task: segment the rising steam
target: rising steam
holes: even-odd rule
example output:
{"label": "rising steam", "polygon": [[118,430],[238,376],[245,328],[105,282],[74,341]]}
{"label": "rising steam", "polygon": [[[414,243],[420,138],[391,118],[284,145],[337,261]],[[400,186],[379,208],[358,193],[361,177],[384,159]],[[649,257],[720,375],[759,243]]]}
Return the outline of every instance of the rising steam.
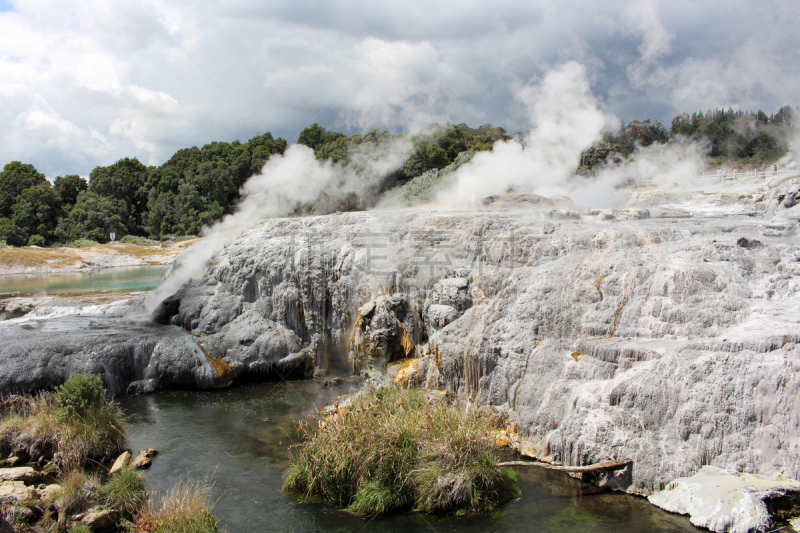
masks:
{"label": "rising steam", "polygon": [[173,294],[191,279],[204,273],[211,258],[244,231],[265,218],[287,215],[299,205],[313,203],[322,197],[334,201],[367,191],[388,174],[400,167],[413,151],[413,144],[405,135],[380,144],[364,143],[352,152],[347,163],[335,164],[329,160],[321,161],[317,160],[312,149],[304,145],[296,144],[289,146],[283,154],[275,154],[267,161],[260,174],[252,176],[241,188],[242,200],[237,211],[203,231],[206,237],[178,258],[166,280],[145,299],[145,309],[149,314],[165,298]]}
{"label": "rising steam", "polygon": [[[639,149],[633,159],[608,166],[593,177],[575,175],[582,153],[602,138],[604,127],[619,125],[619,120],[601,110],[591,90],[585,67],[571,60],[547,73],[539,84],[520,86],[516,95],[527,111],[532,128],[523,138],[496,142],[491,152],[480,152],[455,171],[455,185],[437,195],[444,205],[476,206],[483,197],[514,192],[569,196],[576,204],[588,207],[620,207],[627,198],[623,186],[642,179],[651,184],[661,185],[686,182],[687,177],[698,174],[702,170],[704,146],[681,141]],[[206,238],[178,258],[167,280],[148,296],[144,306],[149,313],[166,297],[174,293],[192,278],[202,274],[211,258],[226,244],[263,219],[291,213],[298,205],[314,203],[321,199],[332,201],[377,190],[378,183],[404,163],[415,149],[409,135],[404,135],[380,144],[363,144],[349,154],[349,162],[341,164],[317,160],[312,149],[302,145],[292,145],[284,153],[272,156],[259,174],[250,178],[241,189],[242,200],[238,210],[206,230]]]}

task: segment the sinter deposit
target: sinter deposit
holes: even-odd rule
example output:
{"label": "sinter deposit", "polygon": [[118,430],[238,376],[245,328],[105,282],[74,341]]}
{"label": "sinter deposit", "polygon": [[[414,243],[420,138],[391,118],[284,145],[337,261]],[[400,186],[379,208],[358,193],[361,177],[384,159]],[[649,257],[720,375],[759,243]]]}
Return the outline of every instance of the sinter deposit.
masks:
{"label": "sinter deposit", "polygon": [[[463,400],[508,412],[517,429],[516,446],[527,454],[572,466],[630,458],[632,465],[605,484],[647,496],[709,464],[727,471],[800,479],[800,246],[798,239],[800,180],[794,177],[771,188],[764,182],[726,186],[710,193],[657,191],[635,193],[624,210],[586,210],[567,201],[526,197],[488,199],[480,210],[440,211],[417,209],[347,213],[316,217],[267,220],[245,232],[214,258],[206,274],[163,302],[153,316],[164,328],[145,333],[141,325],[124,338],[110,335],[104,347],[81,352],[79,337],[39,325],[35,334],[26,318],[9,321],[2,328],[0,387],[4,391],[29,389],[63,381],[70,372],[101,371],[117,391],[149,390],[180,383],[204,387],[225,385],[232,380],[350,372],[378,377],[388,372],[413,386],[452,391]],[[171,323],[195,334],[178,338]],[[83,347],[103,338],[99,330]]]}

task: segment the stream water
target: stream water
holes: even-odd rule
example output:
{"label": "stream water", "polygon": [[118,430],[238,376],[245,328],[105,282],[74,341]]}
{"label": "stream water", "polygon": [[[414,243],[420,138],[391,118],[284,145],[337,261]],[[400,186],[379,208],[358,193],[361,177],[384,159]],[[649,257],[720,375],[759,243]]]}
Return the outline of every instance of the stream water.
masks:
{"label": "stream water", "polygon": [[377,519],[364,519],[318,504],[297,502],[281,492],[282,474],[287,466],[295,421],[326,405],[336,396],[348,392],[343,388],[328,389],[310,380],[245,386],[219,391],[168,391],[146,396],[121,398],[121,403],[130,420],[130,443],[135,452],[144,447],[154,448],[160,451],[147,475],[150,489],[163,493],[183,478],[212,480],[216,514],[227,531],[240,533],[264,531],[297,532],[355,532],[434,531],[485,532],[489,531],[594,532],[697,532],[686,517],[669,514],[651,505],[644,499],[617,493],[598,493],[594,486],[575,480],[562,473],[527,467],[517,467],[522,497],[487,515],[454,518],[415,513],[405,513]]}

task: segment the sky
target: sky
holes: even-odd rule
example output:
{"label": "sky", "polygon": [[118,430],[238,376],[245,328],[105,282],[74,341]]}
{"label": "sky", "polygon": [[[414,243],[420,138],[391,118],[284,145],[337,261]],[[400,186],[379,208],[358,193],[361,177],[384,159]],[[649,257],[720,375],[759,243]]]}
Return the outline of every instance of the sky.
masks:
{"label": "sky", "polygon": [[793,0],[734,1],[638,0],[476,1],[417,0],[383,3],[347,0],[286,1],[232,0],[132,0],[67,2],[52,0],[0,0],[0,165],[16,159],[31,164],[50,178],[70,174],[88,175],[93,168],[128,156],[156,166],[166,161],[177,149],[219,141],[243,140],[266,131],[294,143],[302,129],[312,123],[350,134],[381,127],[396,132],[417,130],[432,122],[501,125],[511,133],[532,128],[519,91],[570,60],[585,66],[592,92],[609,118],[607,128],[614,131],[621,121],[656,119],[668,127],[675,115],[718,107],[775,111],[784,104],[800,105],[800,2]]}

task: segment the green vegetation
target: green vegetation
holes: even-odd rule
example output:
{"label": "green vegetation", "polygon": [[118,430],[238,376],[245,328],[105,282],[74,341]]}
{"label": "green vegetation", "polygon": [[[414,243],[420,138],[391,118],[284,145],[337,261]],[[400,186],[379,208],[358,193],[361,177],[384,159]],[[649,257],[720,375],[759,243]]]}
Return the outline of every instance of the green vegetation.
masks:
{"label": "green vegetation", "polygon": [[209,497],[210,487],[207,483],[184,480],[180,482],[171,490],[167,494],[159,506],[151,502],[136,516],[133,522],[126,523],[126,530],[130,533],[218,533],[222,531],[211,511],[213,507]]}
{"label": "green vegetation", "polygon": [[128,517],[134,517],[143,509],[148,500],[146,480],[142,474],[131,468],[124,468],[112,476],[107,483],[99,487],[97,494],[101,502],[108,507],[119,510]]}
{"label": "green vegetation", "polygon": [[85,376],[71,377],[56,393],[42,392],[33,397],[23,397],[7,403],[0,419],[0,452],[30,457],[33,461],[41,459],[52,460],[63,474],[77,469],[91,460],[101,460],[116,457],[123,449],[125,442],[125,427],[124,416],[117,405],[95,390],[96,381]]}
{"label": "green vegetation", "polygon": [[91,374],[74,375],[60,386],[55,387],[55,391],[54,396],[56,401],[62,409],[69,410],[82,417],[86,415],[86,411],[91,408],[97,406],[104,396],[105,392],[101,379],[97,375]]}
{"label": "green vegetation", "polygon": [[133,236],[131,235],[127,235],[117,241],[124,244],[132,244],[140,246],[160,246],[162,243],[158,241],[144,237]]}
{"label": "green vegetation", "polygon": [[316,497],[360,515],[374,516],[405,509],[436,513],[480,512],[490,510],[518,496],[519,491],[514,471],[497,466],[497,449],[488,420],[483,416],[466,413],[443,402],[429,403],[422,392],[393,386],[380,388],[361,395],[337,415],[326,420],[317,429],[301,424],[306,439],[298,445],[290,467],[284,476],[284,490],[307,497]]}
{"label": "green vegetation", "polygon": [[74,248],[81,248],[90,247],[100,244],[96,241],[84,238],[80,238],[75,240],[68,243],[68,246]]}
{"label": "green vegetation", "polygon": [[[45,465],[42,471],[50,475],[58,475],[58,488],[48,494],[46,502],[0,498],[0,531],[9,525],[16,531],[38,530],[80,532],[88,531],[86,526],[78,523],[70,526],[74,516],[96,507],[119,511],[122,517],[121,527],[132,533],[220,532],[209,503],[209,487],[207,483],[180,482],[157,507],[150,500],[144,476],[133,468],[124,468],[107,478],[97,466],[106,467],[121,454],[125,443],[124,418],[117,404],[106,399],[101,379],[95,375],[77,375],[70,378],[53,392],[42,392],[32,397],[12,397],[5,400],[0,408],[0,454],[11,454],[35,466]],[[40,520],[32,530],[31,521]]]}

